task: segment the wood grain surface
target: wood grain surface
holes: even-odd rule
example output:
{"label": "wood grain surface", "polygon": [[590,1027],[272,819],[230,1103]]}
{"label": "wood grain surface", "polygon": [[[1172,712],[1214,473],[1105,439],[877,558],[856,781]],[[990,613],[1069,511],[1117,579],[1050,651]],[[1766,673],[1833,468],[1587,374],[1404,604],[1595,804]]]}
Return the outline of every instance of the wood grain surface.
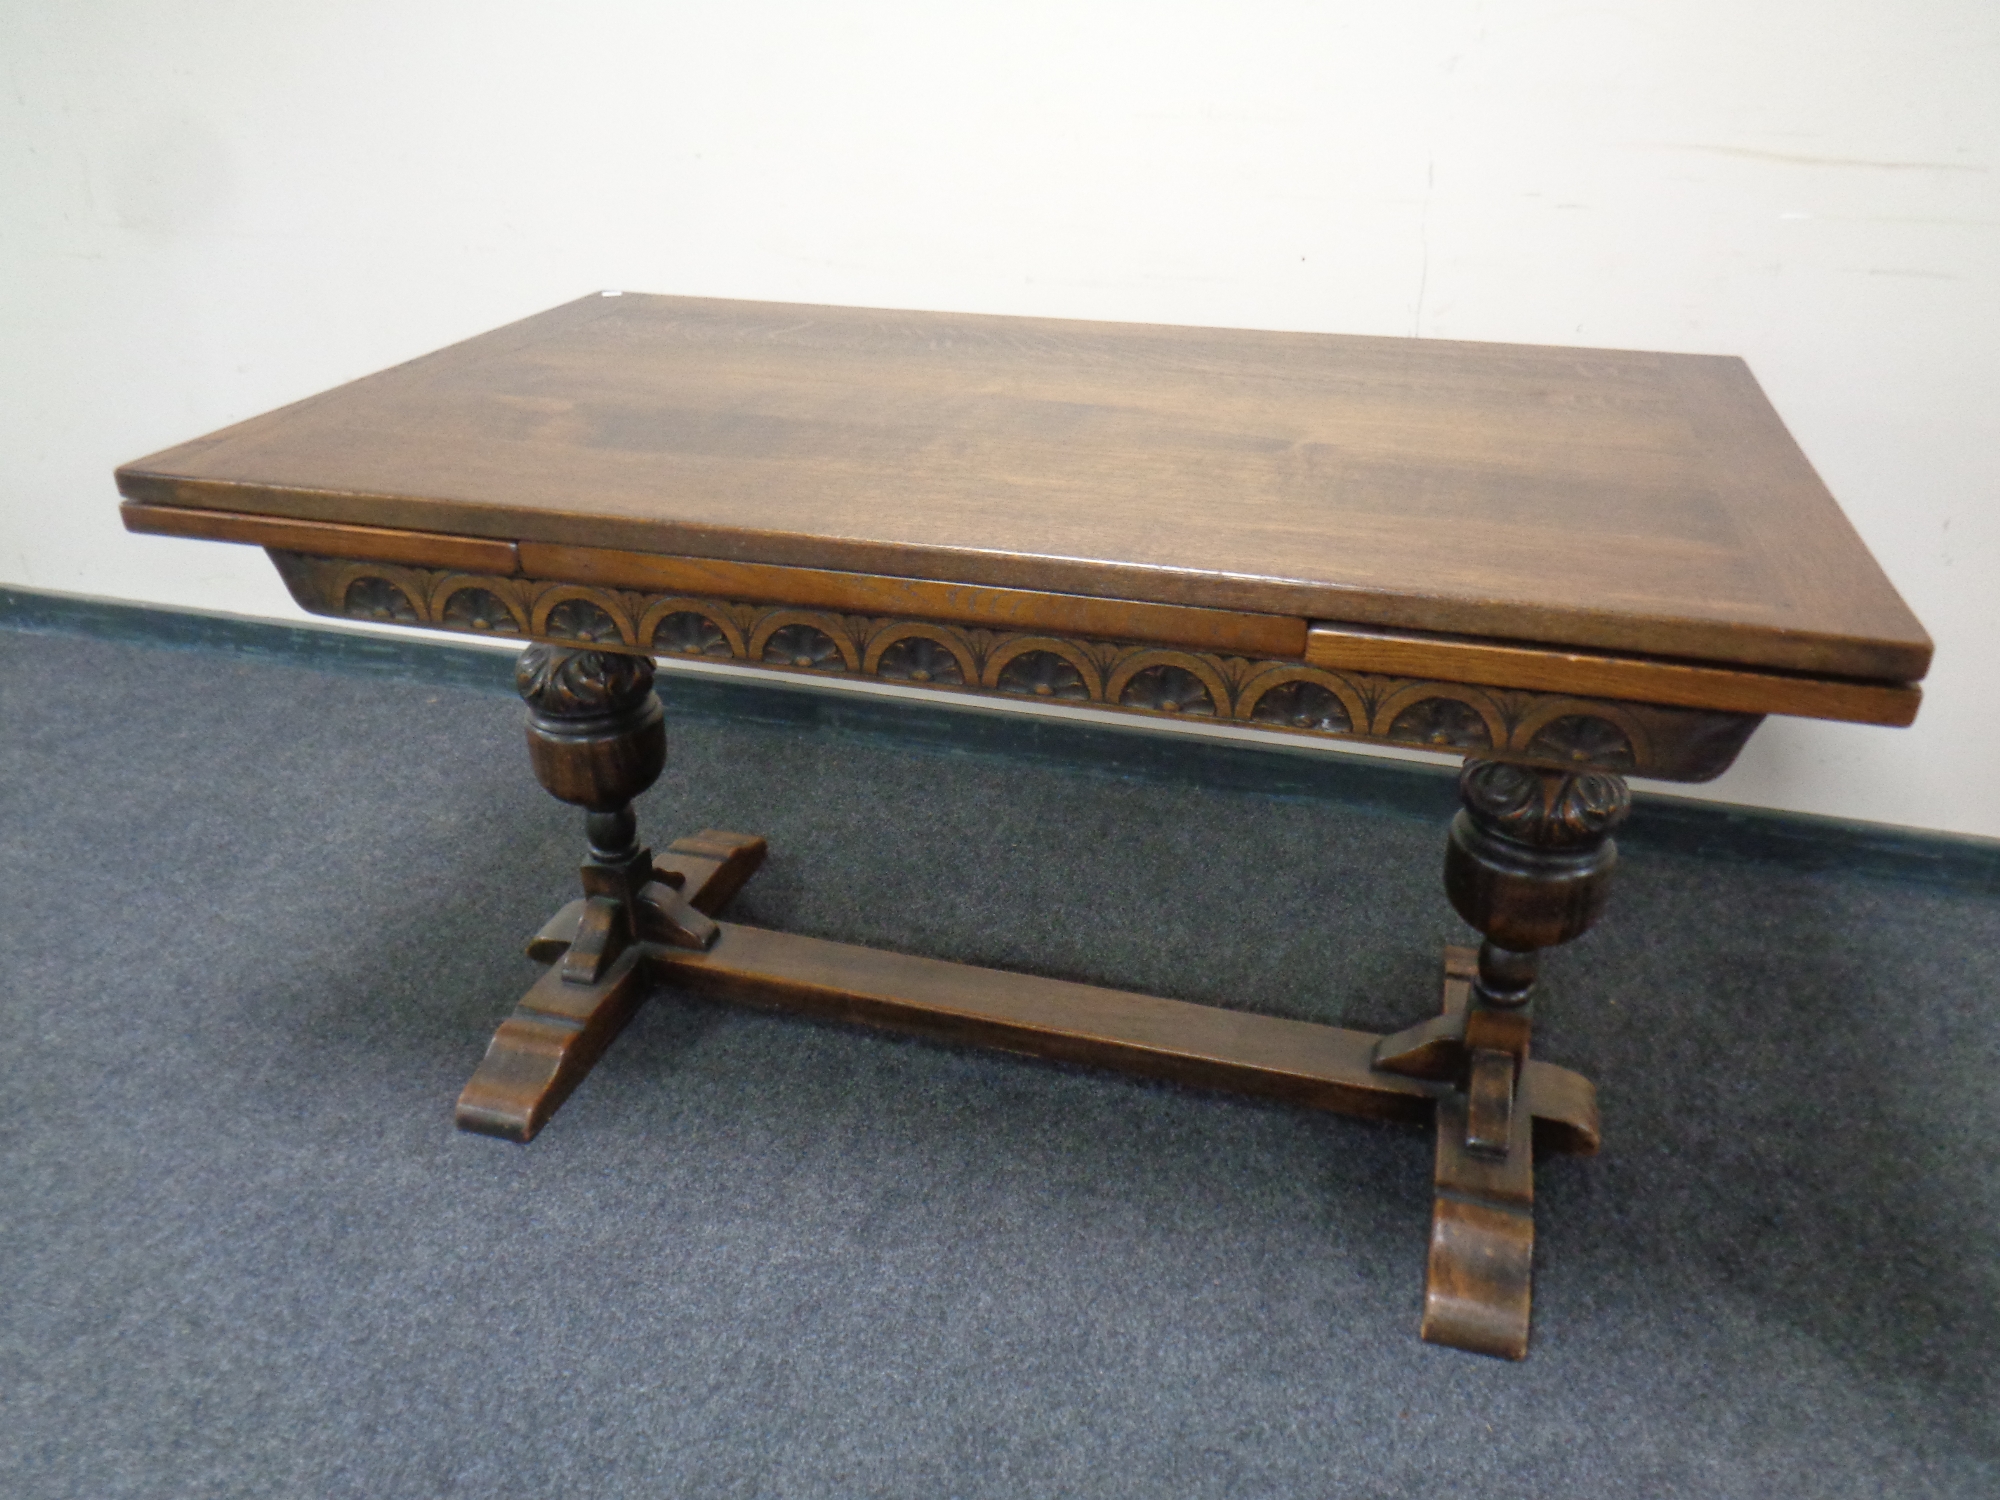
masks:
{"label": "wood grain surface", "polygon": [[[1208,1087],[1278,1098],[1308,1107],[1385,1120],[1427,1122],[1439,1100],[1453,1093],[1451,1086],[1384,1072],[1372,1066],[1378,1035],[1012,972],[992,970],[724,922],[719,940],[708,950],[649,949],[656,976],[666,985],[747,1005],[795,1011],[832,1019]],[[1523,1126],[1540,1123],[1531,1139],[1544,1149],[1590,1155],[1599,1145],[1595,1089],[1582,1075],[1536,1061],[1521,1074]]]}
{"label": "wood grain surface", "polygon": [[1597,695],[1609,698],[1746,713],[1779,714],[1899,726],[1913,723],[1922,695],[1919,686],[1752,671],[1661,660],[1347,626],[1318,625],[1309,631],[1303,659],[1310,665],[1532,690]]}
{"label": "wood grain surface", "polygon": [[518,550],[512,542],[366,526],[341,525],[128,501],[120,506],[122,524],[131,532],[240,543],[325,555],[512,576],[519,571]]}
{"label": "wood grain surface", "polygon": [[1736,358],[1058,321],[623,295],[590,297],[121,468],[120,490],[143,502],[454,535],[793,566],[1437,632],[1897,682],[1924,674],[1931,644]]}
{"label": "wood grain surface", "polygon": [[1300,657],[1305,647],[1307,622],[1297,618],[815,569],[537,543],[516,544],[474,537],[296,520],[127,500],[119,509],[128,532],[251,544],[309,556],[392,563],[510,577],[526,571],[541,579],[572,584],[727,597],[874,616],[915,616],[1006,630],[1040,629],[1102,638],[1148,640],[1249,654]]}

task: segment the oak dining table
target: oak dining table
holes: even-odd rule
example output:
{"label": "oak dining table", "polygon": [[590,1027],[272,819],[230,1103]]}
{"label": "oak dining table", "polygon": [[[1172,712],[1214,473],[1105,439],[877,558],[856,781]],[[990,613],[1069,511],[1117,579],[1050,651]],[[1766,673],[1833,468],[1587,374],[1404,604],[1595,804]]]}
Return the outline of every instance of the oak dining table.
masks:
{"label": "oak dining table", "polygon": [[[1932,645],[1739,358],[1716,356],[1093,322],[598,293],[120,467],[116,477],[130,531],[263,546],[298,604],[320,616],[516,640],[530,764],[546,790],[586,813],[579,891],[528,943],[549,968],[502,1022],[456,1106],[461,1127],[524,1142],[538,1133],[650,994],[672,988],[1433,1128],[1436,1152],[1422,1337],[1516,1359],[1529,1347],[1535,1157],[1599,1149],[1594,1085],[1530,1051],[1540,954],[1584,933],[1604,910],[1633,777],[1695,783],[1721,775],[1768,714],[1901,726],[1915,718]],[[726,921],[727,905],[764,859],[761,837],[702,829],[656,853],[640,841],[632,806],[666,764],[655,659],[719,661],[809,680],[885,681],[939,696],[1088,706],[1166,723],[1226,724],[1271,738],[1415,747],[1459,758],[1460,807],[1445,836],[1444,893],[1481,942],[1443,951],[1438,1011],[1400,1033],[1381,1035],[860,947]]]}

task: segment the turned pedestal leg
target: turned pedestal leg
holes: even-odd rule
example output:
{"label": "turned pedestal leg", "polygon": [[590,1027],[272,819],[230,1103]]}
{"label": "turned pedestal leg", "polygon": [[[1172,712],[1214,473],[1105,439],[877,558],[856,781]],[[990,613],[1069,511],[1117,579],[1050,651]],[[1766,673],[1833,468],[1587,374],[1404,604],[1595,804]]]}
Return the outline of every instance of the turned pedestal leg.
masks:
{"label": "turned pedestal leg", "polygon": [[1473,760],[1459,777],[1462,806],[1451,827],[1445,867],[1446,891],[1459,913],[1485,937],[1443,1018],[1381,1043],[1376,1066],[1453,1082],[1437,1103],[1436,1191],[1422,1335],[1428,1341],[1513,1358],[1526,1354],[1531,1302],[1534,1131],[1523,1096],[1539,952],[1582,935],[1602,912],[1617,857],[1611,833],[1630,809],[1624,780],[1605,773],[1572,773]]}
{"label": "turned pedestal leg", "polygon": [[555,962],[496,1033],[484,1060],[458,1101],[455,1121],[464,1129],[524,1141],[533,1137],[634,1014],[652,977],[645,962],[649,944],[704,950],[720,931],[711,917],[762,861],[763,840],[712,832],[676,844],[659,863],[638,841],[631,802],[656,780],[666,761],[664,719],[648,658],[537,643],[523,651],[516,683],[528,707],[527,742],[535,774],[551,795],[585,809],[589,856],[580,869],[584,897],[559,913],[530,944],[530,954]]}

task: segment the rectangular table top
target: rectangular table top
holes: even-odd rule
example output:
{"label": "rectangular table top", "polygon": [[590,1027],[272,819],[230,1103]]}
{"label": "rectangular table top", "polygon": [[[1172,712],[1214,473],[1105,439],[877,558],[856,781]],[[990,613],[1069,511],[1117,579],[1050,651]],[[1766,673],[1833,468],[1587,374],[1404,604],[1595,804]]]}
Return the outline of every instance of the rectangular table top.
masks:
{"label": "rectangular table top", "polygon": [[1909,683],[1926,672],[1932,646],[1738,358],[855,309],[624,294],[592,296],[122,467],[118,484],[133,501],[263,517],[845,572],[1239,612],[1876,682]]}

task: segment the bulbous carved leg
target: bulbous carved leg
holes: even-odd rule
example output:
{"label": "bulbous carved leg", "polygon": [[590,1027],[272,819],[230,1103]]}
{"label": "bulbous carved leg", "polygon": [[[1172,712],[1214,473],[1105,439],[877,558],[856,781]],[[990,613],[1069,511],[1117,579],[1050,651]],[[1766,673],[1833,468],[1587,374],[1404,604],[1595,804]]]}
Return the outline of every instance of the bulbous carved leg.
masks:
{"label": "bulbous carved leg", "polygon": [[527,743],[535,775],[550,794],[585,809],[589,856],[580,868],[584,899],[571,904],[530,945],[530,953],[556,962],[494,1036],[486,1057],[460,1097],[455,1116],[461,1129],[529,1140],[587,1072],[637,1009],[649,978],[643,962],[646,943],[701,950],[713,943],[719,930],[711,917],[762,861],[763,840],[712,832],[678,843],[659,864],[639,840],[631,802],[654,783],[666,763],[663,707],[653,689],[654,667],[649,658],[538,643],[521,653],[516,686],[528,706]]}
{"label": "bulbous carved leg", "polygon": [[718,929],[655,873],[651,853],[638,843],[631,801],[652,785],[664,767],[666,748],[663,709],[653,688],[654,666],[649,658],[536,643],[522,653],[515,679],[528,709],[527,742],[536,777],[554,797],[585,808],[590,855],[580,871],[587,900],[578,932],[562,962],[566,979],[592,983],[628,943],[642,939],[701,949],[713,943]]}
{"label": "bulbous carved leg", "polygon": [[652,877],[650,852],[638,843],[631,801],[652,785],[665,765],[666,745],[663,709],[653,688],[654,666],[647,658],[537,644],[523,651],[516,672],[517,687],[528,707],[526,734],[531,763],[542,786],[558,799],[585,808],[590,856],[581,869],[587,901],[577,933],[561,963],[564,979],[577,984],[595,983],[635,936],[637,896]]}
{"label": "bulbous carved leg", "polygon": [[1553,771],[1491,761],[1471,761],[1459,777],[1462,806],[1450,829],[1445,868],[1445,888],[1455,908],[1484,938],[1465,990],[1461,1021],[1449,1017],[1382,1042],[1376,1066],[1454,1082],[1438,1104],[1434,1215],[1422,1336],[1429,1341],[1518,1359],[1527,1353],[1533,1244],[1533,1131],[1520,1084],[1529,1059],[1530,1013],[1540,951],[1580,937],[1602,913],[1618,855],[1610,834],[1629,812],[1629,794],[1621,777],[1605,773]]}

